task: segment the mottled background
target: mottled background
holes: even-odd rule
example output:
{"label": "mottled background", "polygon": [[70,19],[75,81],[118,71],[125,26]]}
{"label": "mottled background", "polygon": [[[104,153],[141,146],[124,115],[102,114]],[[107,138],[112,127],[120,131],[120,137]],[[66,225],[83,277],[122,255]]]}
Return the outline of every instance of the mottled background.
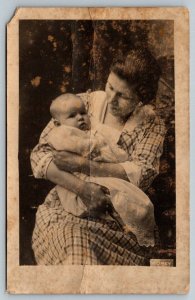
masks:
{"label": "mottled background", "polygon": [[162,77],[159,87],[158,97],[155,103],[159,114],[164,118],[168,129],[164,145],[164,151],[161,161],[160,174],[155,180],[147,192],[154,204],[156,220],[160,230],[161,248],[161,257],[175,257],[175,149],[174,94],[174,21],[80,21],[51,21],[21,20],[19,31],[20,47],[19,60],[20,68],[19,73],[20,83],[19,154],[20,192],[20,264],[25,265],[34,264],[34,259],[31,247],[31,238],[34,225],[37,206],[43,202],[46,195],[53,185],[43,180],[38,180],[33,178],[29,160],[30,152],[37,143],[41,132],[50,119],[49,108],[52,99],[63,92],[73,92],[77,93],[84,92],[89,89],[94,90],[104,89],[110,66],[114,58],[127,53],[129,49],[135,46],[148,47],[158,60],[162,70]]}

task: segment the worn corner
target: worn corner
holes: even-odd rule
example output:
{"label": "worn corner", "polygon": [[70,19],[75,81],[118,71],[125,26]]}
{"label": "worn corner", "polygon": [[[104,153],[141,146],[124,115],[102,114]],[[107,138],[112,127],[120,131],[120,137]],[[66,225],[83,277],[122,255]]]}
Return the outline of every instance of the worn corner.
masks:
{"label": "worn corner", "polygon": [[18,16],[20,12],[23,8],[19,7],[17,7],[14,12],[10,20],[8,21],[7,26],[7,30],[12,24],[13,23],[14,23],[18,17]]}
{"label": "worn corner", "polygon": [[5,294],[10,295],[15,295],[16,293],[16,291],[11,288],[7,287],[6,286]]}
{"label": "worn corner", "polygon": [[190,289],[190,284],[189,283],[185,286],[184,286],[183,290],[182,290],[178,293],[180,294],[183,295],[181,294],[185,295],[189,293]]}
{"label": "worn corner", "polygon": [[188,7],[182,7],[181,10],[182,15],[183,15],[188,19],[189,19],[190,13],[190,11]]}

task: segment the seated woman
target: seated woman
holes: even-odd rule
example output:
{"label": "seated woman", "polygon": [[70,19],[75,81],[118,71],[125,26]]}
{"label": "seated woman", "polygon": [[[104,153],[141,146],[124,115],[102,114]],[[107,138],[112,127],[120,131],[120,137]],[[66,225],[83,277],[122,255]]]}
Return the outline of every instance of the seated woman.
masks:
{"label": "seated woman", "polygon": [[[159,170],[159,160],[162,153],[165,130],[164,122],[156,115],[153,119],[147,118],[146,122],[139,127],[134,124],[134,117],[138,104],[146,105],[155,98],[158,87],[158,83],[160,75],[160,69],[154,57],[145,49],[135,49],[130,51],[126,58],[113,64],[106,86],[106,92],[101,91],[81,95],[87,107],[92,120],[110,127],[110,130],[115,130],[118,144],[128,153],[128,161],[121,163],[109,163],[90,161],[84,157],[62,151],[53,153],[47,141],[48,135],[54,126],[52,119],[41,135],[39,143],[32,152],[31,157],[32,169],[36,178],[45,178],[75,193],[96,209],[104,203],[109,201],[109,197],[101,186],[91,182],[86,182],[70,173],[79,172],[93,176],[118,178],[129,181],[143,190],[149,187]],[[65,211],[62,206],[55,188],[46,197],[45,202],[38,207],[32,245],[37,263],[46,265],[59,264],[96,264],[119,265],[149,265],[149,260],[152,256],[154,248],[141,246],[138,242],[134,234],[127,234],[119,229],[115,221],[105,220],[100,218],[82,219]]]}

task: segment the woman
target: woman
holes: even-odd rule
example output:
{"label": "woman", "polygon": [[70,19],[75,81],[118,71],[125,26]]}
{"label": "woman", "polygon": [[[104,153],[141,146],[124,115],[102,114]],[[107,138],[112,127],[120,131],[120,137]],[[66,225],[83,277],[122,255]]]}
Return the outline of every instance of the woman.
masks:
{"label": "woman", "polygon": [[[154,114],[152,119],[148,115],[141,126],[136,126],[134,122],[137,108],[145,105],[154,100],[157,92],[160,75],[160,70],[156,61],[149,51],[145,49],[135,49],[130,51],[127,57],[114,63],[107,81],[105,93],[102,91],[81,95],[86,104],[92,120],[108,126],[116,132],[116,142],[127,152],[129,160],[121,164],[90,161],[85,158],[65,152],[57,152],[53,154],[47,143],[48,132],[54,127],[52,119],[43,132],[39,143],[32,152],[31,159],[34,176],[38,178],[45,178],[72,191],[90,203],[93,209],[97,209],[110,200],[102,187],[93,183],[85,182],[74,176],[71,172],[81,172],[89,175],[103,177],[109,176],[129,181],[144,190],[149,187],[154,178],[158,173],[160,156],[162,152],[165,129],[164,123]],[[36,222],[33,237],[33,248],[37,264],[96,264],[119,265],[148,265],[153,249],[140,246],[134,234],[127,234],[120,230],[115,222],[96,218],[88,219],[82,219],[65,212],[60,203],[55,187],[47,196],[43,205],[39,206],[36,217]]]}

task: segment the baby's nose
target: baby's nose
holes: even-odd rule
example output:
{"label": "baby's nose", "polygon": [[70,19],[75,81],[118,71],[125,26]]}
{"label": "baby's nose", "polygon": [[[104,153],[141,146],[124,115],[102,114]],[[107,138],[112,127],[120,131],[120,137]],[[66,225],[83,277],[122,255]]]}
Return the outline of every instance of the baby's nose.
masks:
{"label": "baby's nose", "polygon": [[78,120],[82,120],[83,119],[83,115],[81,114],[77,114],[77,118]]}

